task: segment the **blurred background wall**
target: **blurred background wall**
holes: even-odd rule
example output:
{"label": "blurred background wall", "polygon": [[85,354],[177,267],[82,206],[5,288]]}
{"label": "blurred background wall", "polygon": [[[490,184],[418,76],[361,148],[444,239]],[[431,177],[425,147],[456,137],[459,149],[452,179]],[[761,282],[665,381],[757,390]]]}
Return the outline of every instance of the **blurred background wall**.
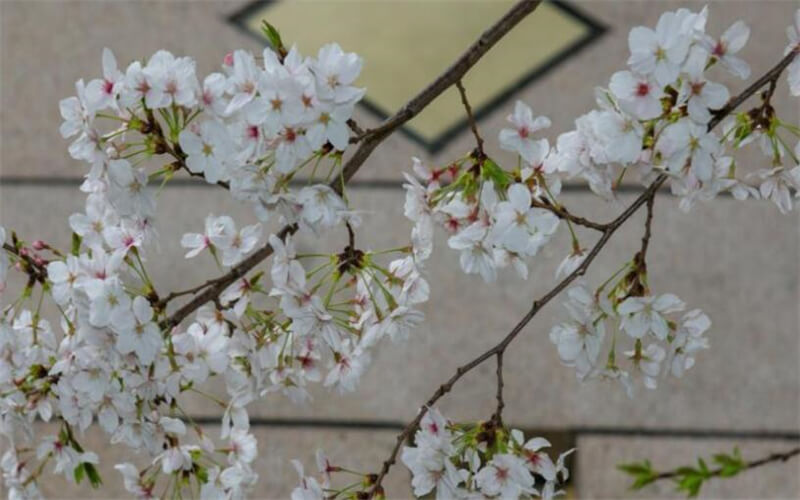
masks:
{"label": "blurred background wall", "polygon": [[[661,468],[690,463],[695,456],[740,447],[746,459],[778,450],[799,439],[800,387],[798,211],[782,217],[771,203],[723,198],[683,215],[669,195],[657,197],[649,280],[655,291],[674,293],[712,317],[711,348],[681,380],[667,380],[655,391],[641,391],[632,401],[617,387],[600,382],[578,383],[572,370],[561,366],[546,334],[564,312],[558,301],[544,309],[506,356],[507,422],[550,437],[558,447],[577,446],[570,495],[580,497],[673,496],[669,483],[635,493],[627,491],[627,478],[615,470],[616,463],[648,457]],[[204,1],[0,0],[0,223],[31,240],[45,238],[64,248],[69,243],[68,215],[82,209],[84,196],[77,190],[86,168],[70,158],[59,132],[58,100],[74,93],[74,81],[99,77],[101,48],[112,48],[122,66],[162,48],[198,59],[198,75],[217,70],[225,54],[239,47],[261,52],[257,26],[263,17],[277,25],[287,42],[296,42],[303,53],[314,54],[322,42],[335,40],[366,58],[361,84],[368,86],[367,105],[356,109],[357,122],[368,128],[412,96],[511,4],[506,0],[422,1]],[[426,321],[408,343],[383,345],[355,394],[342,396],[315,389],[313,403],[297,407],[276,393],[253,405],[250,412],[260,449],[258,497],[285,498],[297,479],[288,459],[299,458],[312,468],[314,450],[319,446],[351,469],[375,470],[391,448],[397,429],[456,367],[494,343],[554,281],[554,271],[570,245],[563,228],[552,244],[530,263],[531,275],[527,282],[505,273],[495,287],[463,273],[441,234],[429,266],[432,296],[425,308]],[[628,29],[639,24],[654,26],[661,12],[684,5],[699,11],[704,2],[573,1],[547,5],[526,19],[469,74],[464,82],[479,111],[479,123],[491,154],[506,160],[495,139],[516,98],[552,119],[551,142],[594,104],[593,90],[626,64]],[[410,224],[402,215],[401,172],[410,168],[410,156],[441,164],[471,149],[473,139],[460,121],[457,94],[453,88],[433,106],[378,148],[348,188],[351,204],[365,212],[364,245],[389,248],[407,240]],[[207,213],[230,214],[241,224],[253,222],[252,211],[213,187],[189,179],[173,182],[160,196],[157,226],[163,246],[149,258],[160,289],[176,289],[204,281],[214,270],[183,259],[178,236],[201,227]],[[799,2],[753,0],[710,2],[709,32],[719,34],[738,18],[752,25],[751,41],[742,53],[757,76],[778,61],[787,42],[784,32]],[[761,469],[729,481],[714,481],[703,488],[704,496],[732,498],[796,498],[800,493],[797,461]],[[454,419],[482,419],[490,416],[494,395],[493,365],[476,370],[441,404],[445,414]],[[88,436],[87,446],[104,456],[106,489],[96,492],[49,478],[45,491],[55,497],[125,496],[113,463],[130,458],[99,436]],[[615,236],[587,277],[600,283],[637,249],[641,224],[632,222]],[[618,205],[601,203],[581,185],[567,186],[563,201],[575,212],[607,220],[637,193],[638,185],[625,186]],[[184,405],[213,433],[221,411],[202,399]],[[398,464],[386,488],[392,498],[409,497],[408,473]],[[776,96],[784,114],[798,116],[797,100],[790,101],[783,81]],[[336,250],[342,242],[332,235],[318,240],[301,240],[300,246]],[[746,84],[718,72],[734,94]],[[744,165],[765,162],[759,155],[742,155]]]}

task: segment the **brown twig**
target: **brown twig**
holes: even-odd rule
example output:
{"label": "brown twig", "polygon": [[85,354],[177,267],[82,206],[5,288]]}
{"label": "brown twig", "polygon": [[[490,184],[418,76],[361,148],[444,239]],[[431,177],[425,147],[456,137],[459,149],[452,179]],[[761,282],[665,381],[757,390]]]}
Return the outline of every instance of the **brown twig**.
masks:
{"label": "brown twig", "polygon": [[[397,437],[396,443],[389,456],[383,463],[381,470],[367,495],[371,498],[382,488],[381,484],[396,459],[403,442],[410,436],[426,413],[445,395],[451,391],[454,384],[467,373],[492,357],[504,352],[508,346],[541,309],[579,277],[583,275],[599,253],[618,229],[645,204],[650,204],[657,191],[668,178],[666,174],[661,174],[617,217],[603,227],[601,236],[578,267],[542,297],[534,301],[531,307],[519,322],[495,345],[467,363],[457,368],[456,373],[440,386],[424,404],[416,416],[404,428]],[[731,103],[741,104],[766,84],[779,78],[780,74],[791,62],[798,53],[792,52],[784,57],[778,64],[757,81],[731,100],[725,108],[725,114],[717,114],[708,125],[709,131],[716,127],[723,119],[736,108]]]}
{"label": "brown twig", "polygon": [[571,213],[564,206],[556,206],[548,202],[546,198],[543,198],[543,202],[536,199],[532,199],[532,206],[538,208],[544,209],[549,211],[561,219],[569,221],[577,225],[583,226],[601,232],[605,231],[607,225],[605,224],[595,222],[583,217],[577,216]]}
{"label": "brown twig", "polygon": [[[800,446],[783,452],[775,452],[757,460],[746,462],[741,470],[747,470],[755,468],[774,462],[785,462],[794,457],[800,455]],[[653,477],[653,481],[667,479],[671,479],[682,475],[680,469],[662,472]],[[712,477],[717,477],[723,474],[724,469],[721,467],[716,469],[711,470],[709,475]]]}
{"label": "brown twig", "polygon": [[355,136],[351,136],[349,143],[353,144],[359,142],[363,137],[365,133],[364,131],[358,124],[355,120],[351,118],[346,122],[348,126],[355,134]]}
{"label": "brown twig", "polygon": [[[465,50],[451,66],[393,115],[376,128],[365,132],[358,148],[342,168],[340,177],[329,186],[338,194],[342,194],[344,184],[351,179],[375,149],[392,133],[419,113],[447,89],[458,81],[501,39],[524,18],[538,7],[542,0],[521,0]],[[224,275],[218,278],[212,286],[201,287],[203,291],[160,323],[162,329],[171,328],[179,324],[194,311],[204,304],[215,299],[230,285],[272,254],[273,248],[267,244],[251,255]],[[277,235],[281,240],[295,232],[299,227],[295,224],[284,226]]]}
{"label": "brown twig", "polygon": [[771,84],[777,81],[782,73],[794,59],[798,52],[797,48],[785,56],[780,62],[752,84],[735,97],[731,98],[725,106],[719,110],[717,110],[708,125],[708,130],[714,129],[720,122],[765,85],[769,83]]}
{"label": "brown twig", "polygon": [[216,279],[210,279],[205,282],[192,288],[180,291],[170,293],[166,296],[162,298],[155,304],[152,306],[157,310],[162,310],[168,303],[176,298],[186,295],[194,294],[202,290],[203,288],[214,285],[218,280]]}
{"label": "brown twig", "polygon": [[[207,302],[215,301],[223,291],[236,281],[244,276],[257,265],[272,254],[273,250],[270,245],[266,245],[250,255],[224,275],[198,287],[206,289],[159,324],[163,331],[177,326],[181,321]],[[289,235],[294,233],[299,228],[295,223],[281,229],[276,236],[283,240]],[[213,282],[211,286],[206,285]]]}
{"label": "brown twig", "polygon": [[484,142],[479,133],[476,121],[471,107],[467,97],[465,89],[460,79],[454,83],[460,94],[462,103],[464,107],[472,133],[476,141],[476,158],[480,161],[486,158],[483,147]]}
{"label": "brown twig", "polygon": [[646,228],[642,237],[642,242],[640,252],[643,261],[645,259],[651,237],[651,230],[654,211],[654,206],[655,196],[651,196],[647,201],[647,214],[644,227]]}
{"label": "brown twig", "polygon": [[641,296],[649,294],[649,288],[647,284],[647,265],[646,258],[651,236],[651,230],[654,210],[655,192],[647,201],[646,205],[647,209],[647,213],[644,226],[644,232],[642,237],[640,250],[636,253],[633,260],[634,264],[634,268],[629,274],[632,280],[629,295]]}
{"label": "brown twig", "polygon": [[504,389],[503,368],[503,352],[498,352],[496,356],[497,367],[496,368],[496,376],[497,380],[496,399],[497,403],[496,410],[492,418],[492,419],[498,426],[502,426],[502,412],[505,406],[503,394]]}
{"label": "brown twig", "polygon": [[[197,177],[205,179],[205,175],[203,173],[193,172],[189,169],[184,160],[172,153],[170,153],[176,160],[180,168],[186,171],[189,175],[193,177]],[[219,186],[229,190],[230,186],[228,182],[220,180],[215,183]]]}

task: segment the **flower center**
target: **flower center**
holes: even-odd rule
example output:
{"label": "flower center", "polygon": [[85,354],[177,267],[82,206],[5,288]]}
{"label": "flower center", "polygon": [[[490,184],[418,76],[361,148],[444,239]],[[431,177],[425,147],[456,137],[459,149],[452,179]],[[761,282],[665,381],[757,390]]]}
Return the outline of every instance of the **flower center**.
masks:
{"label": "flower center", "polygon": [[496,477],[498,481],[504,482],[508,479],[509,475],[509,470],[506,468],[496,467]]}

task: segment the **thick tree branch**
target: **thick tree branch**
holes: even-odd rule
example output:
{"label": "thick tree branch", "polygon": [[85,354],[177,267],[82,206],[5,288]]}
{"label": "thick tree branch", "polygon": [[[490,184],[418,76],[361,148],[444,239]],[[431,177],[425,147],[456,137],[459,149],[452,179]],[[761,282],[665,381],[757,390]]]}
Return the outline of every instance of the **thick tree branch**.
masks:
{"label": "thick tree branch", "polygon": [[[645,204],[650,204],[652,217],[652,201],[656,193],[668,178],[666,174],[661,174],[622,213],[609,223],[602,225],[602,235],[588,253],[583,261],[577,268],[542,297],[534,301],[531,307],[519,322],[494,346],[467,363],[457,368],[456,373],[440,386],[421,408],[419,412],[399,434],[395,445],[388,458],[384,461],[381,469],[368,494],[370,498],[382,489],[382,481],[395,461],[403,442],[413,433],[426,413],[445,395],[451,391],[453,386],[466,374],[492,357],[503,354],[509,345],[544,306],[557,296],[575,280],[583,275],[614,233]],[[724,111],[717,113],[708,126],[709,132],[713,129],[740,104],[756,93],[761,87],[778,79],[783,71],[792,61],[798,52],[794,51],[785,56],[776,66],[734,98],[725,106]],[[647,226],[647,241],[649,241],[649,228],[650,222],[646,222]]]}
{"label": "thick tree branch", "polygon": [[[330,185],[340,195],[345,183],[351,179],[378,145],[396,130],[423,110],[434,100],[463,77],[490,49],[524,18],[538,7],[542,0],[521,0],[493,25],[489,28],[443,73],[392,116],[387,119],[378,127],[364,132],[358,148],[345,164],[338,179]],[[187,317],[204,304],[217,298],[229,286],[271,255],[273,251],[271,245],[265,245],[232,269],[226,274],[216,279],[198,295],[159,324],[164,330],[178,325]],[[296,232],[299,227],[295,224],[282,227],[277,236],[282,239]]]}

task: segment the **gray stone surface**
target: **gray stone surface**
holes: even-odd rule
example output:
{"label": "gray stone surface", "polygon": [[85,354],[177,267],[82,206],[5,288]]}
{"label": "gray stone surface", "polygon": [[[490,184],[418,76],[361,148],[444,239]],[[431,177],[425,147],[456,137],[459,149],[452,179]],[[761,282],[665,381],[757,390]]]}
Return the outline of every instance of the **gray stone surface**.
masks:
{"label": "gray stone surface", "polygon": [[[711,467],[710,457],[716,453],[731,453],[737,445],[746,461],[750,461],[762,458],[774,452],[782,452],[797,447],[797,442],[778,441],[669,438],[595,437],[579,437],[577,444],[577,473],[580,478],[576,485],[576,497],[590,499],[651,498],[686,498],[675,491],[674,482],[662,481],[638,491],[629,491],[629,476],[614,469],[617,464],[649,459],[656,470],[663,471],[686,465],[696,465],[697,457],[705,457]],[[744,472],[737,477],[711,480],[703,485],[699,498],[772,499],[795,499],[800,497],[800,479],[797,459],[787,462],[777,462]]]}
{"label": "gray stone surface", "polygon": [[[550,303],[517,340],[506,358],[507,420],[529,427],[550,428],[580,425],[639,427],[798,430],[799,378],[798,355],[798,215],[781,216],[772,205],[764,202],[739,202],[727,197],[697,207],[689,216],[679,211],[672,197],[658,197],[649,265],[651,286],[656,293],[675,292],[691,306],[703,308],[715,322],[710,335],[712,349],[699,355],[698,364],[682,379],[665,381],[658,391],[642,391],[631,401],[616,387],[603,382],[577,383],[572,370],[561,366],[547,336],[550,327],[564,315],[559,300]],[[568,233],[563,226],[550,246],[531,261],[531,276],[527,282],[505,272],[495,286],[486,286],[479,278],[461,273],[455,256],[439,233],[436,250],[428,266],[432,288],[432,299],[425,307],[427,320],[407,344],[383,343],[356,393],[342,397],[321,389],[313,391],[315,403],[297,407],[276,394],[253,406],[253,415],[403,420],[411,417],[436,386],[450,376],[457,367],[492,345],[514,325],[534,299],[554,286],[554,270],[568,245]],[[207,213],[230,213],[241,225],[254,221],[248,208],[230,200],[225,194],[210,188],[176,187],[163,191],[156,226],[164,238],[159,252],[148,255],[148,265],[160,291],[183,289],[215,275],[210,260],[183,260],[179,242],[181,233],[200,229]],[[69,244],[66,216],[81,206],[82,195],[74,188],[42,188],[13,186],[0,189],[2,224],[15,228],[30,240],[46,236],[62,246]],[[365,248],[389,248],[405,244],[410,225],[402,216],[402,192],[398,190],[350,190],[352,205],[366,212],[357,242]],[[448,413],[459,418],[488,418],[494,399],[494,365],[490,362],[465,378],[442,404]],[[638,250],[642,213],[617,232],[587,276],[591,284],[600,284]],[[606,221],[620,208],[600,202],[589,194],[567,193],[562,200],[572,211]],[[317,240],[301,239],[301,247],[340,252],[345,234],[333,234]],[[186,403],[194,414],[215,415],[214,405],[195,400]],[[597,236],[582,232],[585,246]],[[631,201],[633,194],[621,196],[620,204]]]}

